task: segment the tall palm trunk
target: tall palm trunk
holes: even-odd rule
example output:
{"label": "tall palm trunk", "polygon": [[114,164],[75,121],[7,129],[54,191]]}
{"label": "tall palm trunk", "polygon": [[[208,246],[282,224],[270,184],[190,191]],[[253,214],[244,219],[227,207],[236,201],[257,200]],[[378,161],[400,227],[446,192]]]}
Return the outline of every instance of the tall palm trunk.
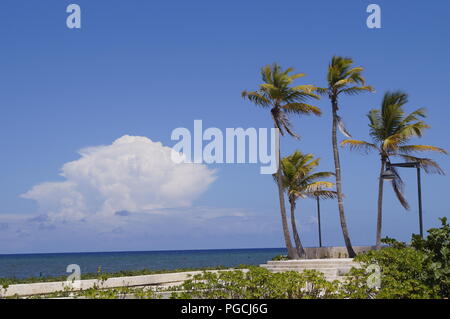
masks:
{"label": "tall palm trunk", "polygon": [[[286,215],[286,211],[284,197],[284,191],[281,178],[282,175],[281,170],[281,162],[280,139],[280,134],[276,134],[277,136],[277,142],[278,146],[277,155],[278,160],[277,165],[277,171],[276,176],[278,188],[280,207],[281,218],[284,238],[288,254],[289,259],[299,259],[299,256],[297,252],[294,248],[290,236],[289,229]],[[275,126],[276,129],[276,123]]]}
{"label": "tall palm trunk", "polygon": [[377,218],[376,239],[376,249],[380,249],[381,248],[381,244],[382,222],[382,209],[383,195],[383,191],[384,181],[382,175],[385,169],[386,161],[387,160],[383,157],[382,156],[381,163],[381,167],[379,179],[378,201],[377,212]]}
{"label": "tall palm trunk", "polygon": [[336,187],[337,193],[339,214],[342,231],[346,247],[350,258],[356,257],[356,255],[352,247],[351,241],[349,235],[345,216],[343,202],[343,197],[341,179],[341,170],[337,140],[337,135],[336,137],[338,121],[337,116],[337,99],[333,99],[332,102],[333,123],[332,128],[332,140],[334,160],[335,167]]}
{"label": "tall palm trunk", "polygon": [[301,242],[297,229],[295,217],[295,211],[296,205],[295,198],[289,198],[291,213],[291,225],[294,239],[296,247],[297,252],[300,258],[304,258],[306,257],[306,253],[301,243]]}

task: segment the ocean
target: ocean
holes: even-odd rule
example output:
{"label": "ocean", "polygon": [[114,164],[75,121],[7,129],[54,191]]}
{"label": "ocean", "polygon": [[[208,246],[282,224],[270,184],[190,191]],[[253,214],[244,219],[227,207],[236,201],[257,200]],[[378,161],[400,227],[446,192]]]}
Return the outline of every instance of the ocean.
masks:
{"label": "ocean", "polygon": [[16,254],[0,255],[0,278],[16,278],[21,279],[33,277],[41,277],[64,276],[69,275],[66,271],[67,266],[71,264],[79,265],[82,273],[96,273],[100,267],[102,272],[106,273],[117,272],[124,270],[140,270],[144,269],[159,270],[170,270],[184,268],[214,267],[218,266],[233,267],[243,264],[250,265],[258,265],[264,263],[277,255],[286,254],[286,250],[281,248],[270,248],[266,249],[227,249],[203,250],[157,251],[104,252],[74,253],[53,253],[31,254]]}

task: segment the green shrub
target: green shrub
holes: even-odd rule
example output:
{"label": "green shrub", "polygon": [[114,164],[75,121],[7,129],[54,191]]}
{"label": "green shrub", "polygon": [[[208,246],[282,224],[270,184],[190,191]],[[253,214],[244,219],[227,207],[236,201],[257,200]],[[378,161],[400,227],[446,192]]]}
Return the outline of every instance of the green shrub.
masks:
{"label": "green shrub", "polygon": [[[327,282],[322,273],[316,271],[272,273],[263,268],[255,267],[250,267],[248,272],[239,271],[221,272],[205,272],[185,282],[171,297],[176,298],[223,298],[232,299],[236,298],[251,299],[265,298],[274,299],[297,298],[325,298],[370,299],[377,298],[400,299],[414,299],[449,298],[450,270],[450,229],[446,219],[441,218],[442,227],[428,230],[428,236],[425,240],[414,234],[410,245],[388,238],[382,240],[388,246],[380,250],[373,250],[357,256],[354,260],[360,263],[361,267],[352,269],[342,283],[336,282]],[[379,276],[379,286],[370,283]],[[273,260],[284,260],[279,255]]]}
{"label": "green shrub", "polygon": [[276,256],[271,259],[272,261],[276,261],[289,260],[289,259],[287,255],[278,255]]}
{"label": "green shrub", "polygon": [[439,294],[443,297],[450,297],[450,227],[447,222],[447,218],[444,217],[440,219],[442,226],[441,228],[433,228],[428,231],[428,235],[426,239],[422,239],[419,235],[413,235],[411,246],[425,254],[425,263],[427,266],[424,279],[429,286],[435,286],[439,287]]}
{"label": "green shrub", "polygon": [[[446,218],[441,218],[442,227],[428,230],[428,236],[424,239],[417,235],[413,235],[410,246],[390,238],[382,239],[388,247],[378,250],[371,251],[357,256],[354,260],[361,263],[362,269],[352,269],[341,288],[342,298],[388,298],[392,299],[405,298],[411,299],[416,298],[448,298],[450,286],[450,229]],[[379,265],[381,272],[380,288],[370,288],[367,284],[369,277],[373,274],[368,271],[369,265]]]}
{"label": "green shrub", "polygon": [[[423,276],[427,269],[427,265],[425,262],[425,254],[410,247],[398,248],[400,247],[389,247],[376,251],[370,251],[364,254],[359,255],[354,259],[362,264],[362,269],[352,269],[341,288],[342,298],[385,298],[392,299],[439,298],[436,287],[427,285],[424,280]],[[369,276],[376,276],[376,274],[367,270],[370,265],[376,265],[380,267],[380,288],[368,286]]]}
{"label": "green shrub", "polygon": [[206,299],[296,299],[300,298],[307,299],[333,298],[338,296],[338,286],[337,282],[327,282],[322,273],[315,271],[306,271],[302,273],[291,271],[279,273],[271,273],[267,269],[259,267],[250,267],[247,272],[238,270],[234,271],[205,272],[190,279],[177,289],[182,291],[172,293],[172,298],[185,299],[197,298]]}

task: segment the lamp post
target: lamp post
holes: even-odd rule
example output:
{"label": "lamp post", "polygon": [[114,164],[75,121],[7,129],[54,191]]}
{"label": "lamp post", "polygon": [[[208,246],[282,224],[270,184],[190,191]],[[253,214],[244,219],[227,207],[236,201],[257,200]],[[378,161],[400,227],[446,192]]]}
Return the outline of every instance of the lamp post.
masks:
{"label": "lamp post", "polygon": [[423,229],[422,206],[422,200],[421,179],[420,162],[398,163],[392,163],[388,162],[386,165],[386,169],[383,173],[381,177],[385,180],[393,180],[396,176],[396,175],[391,169],[391,167],[397,167],[416,168],[417,172],[418,197],[419,215],[419,221],[420,235],[423,239]]}

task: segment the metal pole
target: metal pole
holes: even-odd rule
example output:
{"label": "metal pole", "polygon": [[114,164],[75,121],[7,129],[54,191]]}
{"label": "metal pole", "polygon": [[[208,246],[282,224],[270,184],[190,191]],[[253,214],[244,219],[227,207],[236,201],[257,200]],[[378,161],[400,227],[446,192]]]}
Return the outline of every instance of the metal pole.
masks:
{"label": "metal pole", "polygon": [[317,201],[317,207],[318,223],[319,239],[319,247],[322,247],[322,242],[321,229],[321,225],[320,208],[320,200],[318,196],[316,197]]}
{"label": "metal pole", "polygon": [[421,166],[417,165],[417,174],[418,192],[418,196],[419,214],[419,219],[420,235],[423,239],[423,227],[422,208],[422,200],[421,181],[421,174],[420,167]]}

